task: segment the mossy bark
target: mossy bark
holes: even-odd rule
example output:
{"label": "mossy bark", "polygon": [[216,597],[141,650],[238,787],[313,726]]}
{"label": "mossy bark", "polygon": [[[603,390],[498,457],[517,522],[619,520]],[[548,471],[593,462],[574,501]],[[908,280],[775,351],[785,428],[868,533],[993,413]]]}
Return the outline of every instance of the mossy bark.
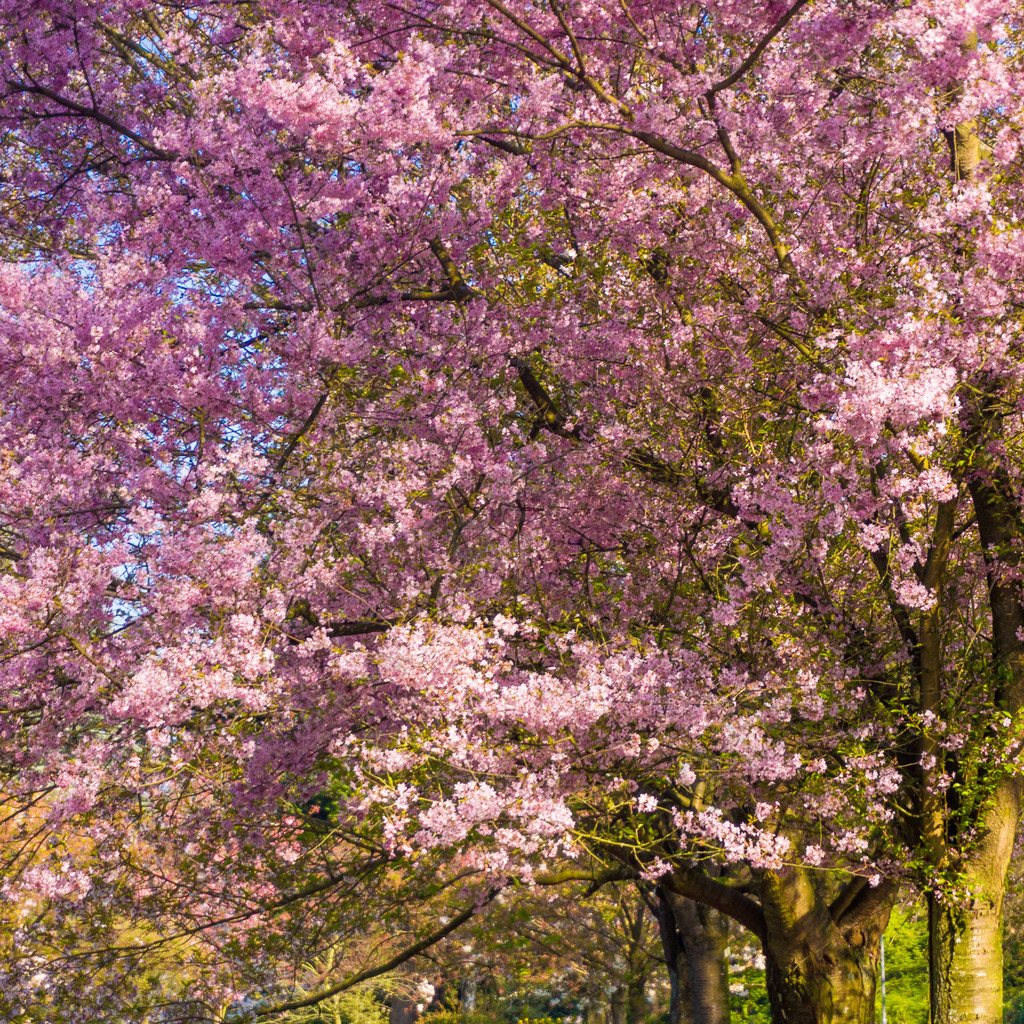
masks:
{"label": "mossy bark", "polygon": [[1017,828],[1021,803],[1021,784],[1019,779],[1006,778],[997,785],[982,816],[982,832],[977,848],[970,853],[963,875],[963,884],[969,893],[966,901],[944,901],[933,895],[929,902],[930,996],[932,1024],[1001,1024],[1003,1017],[1003,934],[1002,907],[1006,876]]}
{"label": "mossy bark", "polygon": [[873,1024],[879,939],[887,921],[895,893],[892,889],[872,893],[861,879],[850,880],[845,888],[853,888],[856,899],[846,899],[843,893],[833,894],[820,874],[798,866],[764,874],[759,888],[765,917],[764,948],[767,984],[773,1024]]}

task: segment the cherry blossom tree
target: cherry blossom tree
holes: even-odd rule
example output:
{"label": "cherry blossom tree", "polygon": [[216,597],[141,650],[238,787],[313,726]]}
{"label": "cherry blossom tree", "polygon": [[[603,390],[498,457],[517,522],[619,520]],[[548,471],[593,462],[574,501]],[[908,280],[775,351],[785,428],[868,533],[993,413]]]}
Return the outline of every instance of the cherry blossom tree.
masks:
{"label": "cherry blossom tree", "polygon": [[[875,948],[901,876],[931,891],[933,1020],[998,1019],[1003,882],[1019,813],[1024,621],[1018,583],[1021,535],[1019,129],[1021,5],[1011,0],[832,0],[504,4],[503,0],[141,3],[136,0],[2,0],[0,349],[5,910],[14,953],[2,985],[10,1016],[40,1004],[92,1020],[135,998],[117,979],[194,935],[207,944],[194,969],[208,1009],[274,986],[279,965],[389,885],[429,901],[434,883],[463,901],[405,951],[446,934],[506,885],[639,877],[737,920],[762,940],[777,1021],[871,1020]],[[326,979],[310,998],[338,992],[357,975]]]}

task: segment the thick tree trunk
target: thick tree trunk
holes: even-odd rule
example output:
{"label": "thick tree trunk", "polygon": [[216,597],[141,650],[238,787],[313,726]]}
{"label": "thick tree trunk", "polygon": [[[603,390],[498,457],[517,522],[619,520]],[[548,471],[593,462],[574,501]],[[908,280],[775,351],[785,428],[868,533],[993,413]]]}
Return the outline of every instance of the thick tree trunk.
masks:
{"label": "thick tree trunk", "polygon": [[729,934],[728,919],[717,911],[671,892],[666,892],[666,898],[671,908],[684,958],[690,996],[689,1019],[694,1024],[729,1024],[730,1016],[728,978],[728,967],[725,954]]}
{"label": "thick tree trunk", "polygon": [[1016,833],[1021,803],[1021,784],[1019,779],[1004,779],[996,787],[990,803],[983,816],[983,833],[977,848],[971,853],[964,872],[964,883],[971,894],[966,902],[943,902],[933,895],[929,902],[931,1024],[999,1024],[1003,1018],[1002,906],[1006,875]]}
{"label": "thick tree trunk", "polygon": [[773,1024],[873,1024],[876,978],[875,956],[866,950],[842,945],[801,944],[777,943],[765,954],[767,983]]}
{"label": "thick tree trunk", "polygon": [[[1002,907],[1006,876],[1021,813],[1022,781],[1019,776],[998,778],[987,793],[983,782],[977,783],[976,810],[971,816],[943,801],[943,811],[958,810],[963,820],[955,823],[958,836],[970,828],[977,837],[966,853],[958,874],[968,894],[966,901],[929,899],[931,1024],[999,1024],[1002,1018]],[[993,441],[1003,441],[1003,403],[994,385],[970,411],[973,472],[967,477],[988,577],[994,662],[988,683],[996,717],[1017,715],[1024,706],[1024,614],[1018,582],[1022,509],[1006,467],[999,461]],[[941,843],[933,844],[932,863],[938,868],[948,868],[947,823],[943,814]]]}
{"label": "thick tree trunk", "polygon": [[878,940],[888,920],[893,896],[867,893],[857,880],[850,884],[861,893],[859,902],[850,900],[844,908],[842,894],[830,902],[823,881],[807,869],[797,867],[764,873],[760,888],[766,928],[763,945],[766,965],[766,977],[773,1024],[873,1024],[877,970]]}

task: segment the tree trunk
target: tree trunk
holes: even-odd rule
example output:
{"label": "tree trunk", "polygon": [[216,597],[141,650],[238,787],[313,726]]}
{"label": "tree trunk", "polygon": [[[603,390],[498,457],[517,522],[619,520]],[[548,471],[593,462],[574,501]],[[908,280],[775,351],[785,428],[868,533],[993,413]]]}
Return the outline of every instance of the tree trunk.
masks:
{"label": "tree trunk", "polygon": [[690,1019],[693,1024],[730,1024],[728,969],[725,953],[729,935],[728,920],[722,913],[666,890],[666,897],[670,906],[683,952],[690,993]]}
{"label": "tree trunk", "polygon": [[646,995],[646,976],[640,976],[630,980],[627,989],[627,1024],[644,1024],[648,1011]]}
{"label": "tree trunk", "polygon": [[1004,779],[999,782],[983,817],[983,833],[978,846],[969,856],[964,872],[964,883],[971,894],[966,902],[942,901],[933,894],[929,901],[930,995],[932,1024],[999,1024],[1003,1018],[1002,906],[1006,874],[1012,852],[1021,806],[1021,783],[1019,779]]}
{"label": "tree trunk", "polygon": [[627,1024],[628,1001],[627,992],[627,987],[624,985],[619,985],[611,993],[609,1004],[609,1019],[612,1024]]}
{"label": "tree trunk", "polygon": [[[930,1001],[932,1024],[999,1023],[1002,1019],[1002,906],[1006,877],[1021,812],[1022,780],[1018,777],[997,777],[989,792],[983,779],[974,784],[975,810],[970,815],[946,800],[958,791],[945,788],[942,810],[959,810],[963,820],[953,823],[957,838],[970,830],[978,837],[956,865],[968,899],[941,901],[935,893],[929,899]],[[1022,509],[1009,473],[996,454],[1004,432],[1002,400],[993,387],[991,395],[983,392],[970,412],[973,473],[966,478],[975,511],[988,580],[994,662],[987,684],[995,718],[1018,715],[1024,706],[1024,612],[1017,580],[1021,565],[1020,547]],[[936,868],[949,869],[947,842],[950,826],[943,817],[941,840],[931,858]],[[994,735],[1002,727],[993,724]]]}
{"label": "tree trunk", "polygon": [[659,886],[657,893],[658,900],[655,910],[670,985],[668,1024],[681,1024],[691,1018],[688,984],[686,988],[684,1008],[684,994],[682,979],[686,969],[684,954],[674,916],[665,890]]}
{"label": "tree trunk", "polygon": [[692,980],[686,964],[685,954],[681,949],[678,965],[679,992],[678,993],[680,1021],[689,1024],[693,1019],[693,1003]]}
{"label": "tree trunk", "polygon": [[470,975],[462,979],[459,986],[459,1005],[460,1009],[467,1012],[471,1012],[475,1011],[477,1003],[477,977]]}
{"label": "tree trunk", "polygon": [[879,939],[886,924],[895,894],[891,887],[870,892],[864,880],[853,880],[830,902],[823,875],[798,866],[764,874],[760,887],[766,929],[763,943],[767,985],[773,1024],[873,1024]]}

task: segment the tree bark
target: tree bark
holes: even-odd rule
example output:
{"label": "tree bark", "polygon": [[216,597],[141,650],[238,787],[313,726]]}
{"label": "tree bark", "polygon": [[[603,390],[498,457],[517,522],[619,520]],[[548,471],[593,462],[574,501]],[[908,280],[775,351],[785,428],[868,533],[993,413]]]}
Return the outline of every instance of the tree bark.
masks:
{"label": "tree bark", "polygon": [[690,1019],[690,1004],[687,984],[685,995],[685,1003],[682,981],[686,968],[684,953],[673,913],[665,890],[659,887],[657,891],[657,902],[655,909],[670,986],[668,1024],[679,1024]]}
{"label": "tree bark", "polygon": [[[853,879],[833,900],[822,876],[800,866],[763,874],[760,887],[766,930],[763,944],[766,966],[766,978],[773,1024],[873,1024],[879,941],[889,915],[896,891],[887,882],[872,892],[863,880]],[[856,898],[848,898],[852,888]]]}
{"label": "tree bark", "polygon": [[[944,786],[942,842],[930,858],[937,870],[957,869],[958,880],[969,894],[965,902],[932,893],[929,898],[929,930],[930,1006],[932,1024],[998,1024],[1002,1019],[1002,909],[1005,881],[1021,813],[1023,780],[1013,773],[986,783],[983,765],[972,798],[976,808],[957,821],[946,798],[957,791]],[[994,452],[992,442],[1002,440],[1003,424],[997,382],[990,382],[973,409],[969,410],[972,471],[967,478],[987,572],[994,662],[984,686],[996,716],[1016,716],[1024,706],[1024,613],[1017,576],[1021,565],[1020,545],[1024,514],[1008,472]],[[950,844],[970,829],[977,836],[959,863],[951,862]]]}
{"label": "tree bark", "polygon": [[468,975],[461,980],[459,986],[459,1005],[460,1009],[467,1012],[471,1012],[475,1011],[477,1003],[477,998],[478,982],[475,975]]}
{"label": "tree bark", "polygon": [[627,1024],[644,1024],[647,1015],[646,976],[632,978],[627,988]]}
{"label": "tree bark", "polygon": [[730,1018],[728,968],[725,952],[729,935],[729,921],[722,913],[666,890],[665,896],[671,909],[684,959],[690,994],[690,1019],[693,1024],[729,1024]]}
{"label": "tree bark", "polygon": [[1019,779],[1003,779],[997,786],[983,818],[983,832],[978,848],[970,854],[963,873],[963,881],[971,895],[966,902],[944,901],[934,893],[929,898],[930,997],[932,1024],[999,1024],[1003,1017],[1003,986],[1002,909],[1005,881],[1017,828],[1021,803],[1021,785]]}
{"label": "tree bark", "polygon": [[618,986],[612,991],[609,1002],[609,1009],[608,1016],[611,1024],[627,1024],[628,1001],[627,992],[627,986],[623,984]]}

